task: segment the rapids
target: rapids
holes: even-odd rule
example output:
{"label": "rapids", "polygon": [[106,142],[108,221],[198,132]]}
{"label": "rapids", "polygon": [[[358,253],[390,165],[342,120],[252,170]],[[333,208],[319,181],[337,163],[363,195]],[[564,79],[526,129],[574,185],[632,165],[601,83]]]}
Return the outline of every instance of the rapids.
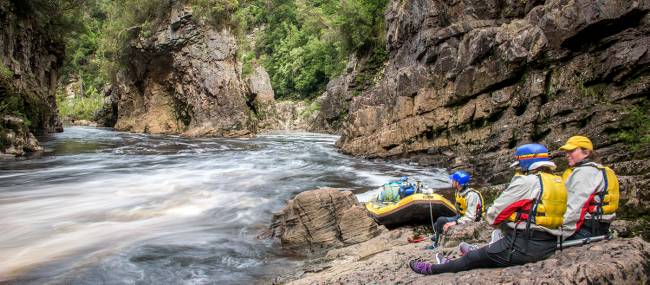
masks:
{"label": "rapids", "polygon": [[374,196],[380,184],[405,175],[415,177],[432,187],[448,187],[444,170],[422,168],[416,165],[402,165],[356,158],[338,153],[334,146],[337,136],[305,133],[276,133],[261,135],[252,139],[233,139],[213,138],[193,139],[171,136],[124,133],[101,128],[69,127],[64,132],[41,139],[46,150],[42,155],[33,158],[0,161],[0,281],[33,284],[233,284],[268,283],[272,278],[301,264],[302,259],[284,255],[278,245],[272,241],[256,239],[256,235],[270,223],[271,213],[282,208],[298,192],[326,186],[352,189],[362,201]]}

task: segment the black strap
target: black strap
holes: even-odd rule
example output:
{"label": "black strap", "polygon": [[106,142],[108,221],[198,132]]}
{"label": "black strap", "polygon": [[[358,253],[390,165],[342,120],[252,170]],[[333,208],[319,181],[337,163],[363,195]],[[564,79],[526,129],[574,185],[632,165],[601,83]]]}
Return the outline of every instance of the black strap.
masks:
{"label": "black strap", "polygon": [[533,202],[531,209],[527,218],[526,231],[528,237],[530,237],[530,228],[531,224],[536,223],[536,218],[537,210],[543,194],[544,190],[544,186],[542,180],[541,174],[537,174],[538,180],[539,178],[540,187],[540,191],[537,197]]}
{"label": "black strap", "polygon": [[517,227],[519,223],[517,221],[513,230],[514,231],[513,236],[513,238],[509,246],[510,252],[509,250],[508,257],[508,262],[511,262],[512,254],[514,253],[515,249],[514,245],[517,238]]}
{"label": "black strap", "polygon": [[483,212],[484,202],[481,194],[476,190],[471,190],[471,192],[473,192],[477,195],[479,196],[479,201],[480,205],[478,206],[481,206],[476,209],[477,212],[475,220],[475,222],[479,222],[481,220]]}

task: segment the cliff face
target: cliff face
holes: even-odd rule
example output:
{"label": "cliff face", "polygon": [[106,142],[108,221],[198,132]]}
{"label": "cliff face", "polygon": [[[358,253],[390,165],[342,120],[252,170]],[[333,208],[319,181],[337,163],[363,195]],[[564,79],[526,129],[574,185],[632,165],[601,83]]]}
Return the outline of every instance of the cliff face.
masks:
{"label": "cliff face", "polygon": [[127,62],[122,70],[118,72],[115,84],[112,89],[108,112],[104,114],[106,124],[114,123],[115,129],[138,132],[157,133],[181,133],[192,136],[212,135],[217,136],[245,136],[255,133],[256,128],[250,107],[254,98],[250,98],[247,83],[242,79],[236,58],[236,39],[228,28],[218,29],[194,19],[190,7],[174,7],[160,26],[147,37],[140,36],[130,42],[126,52]]}
{"label": "cliff face", "polygon": [[387,26],[387,47],[391,58],[379,83],[350,102],[349,120],[344,124],[343,135],[337,144],[344,153],[373,157],[405,157],[426,164],[472,169],[479,182],[502,183],[512,176],[507,167],[513,160],[513,147],[525,143],[539,141],[555,151],[570,135],[581,134],[591,137],[603,163],[610,164],[621,175],[629,200],[643,199],[650,181],[647,145],[631,152],[631,144],[621,140],[620,132],[629,126],[630,115],[648,116],[648,94],[650,90],[650,15],[650,1],[596,1],[574,0],[522,1],[511,0],[465,1],[394,0],[390,2],[385,15]]}
{"label": "cliff face", "polygon": [[41,150],[33,135],[59,131],[63,130],[57,115],[55,92],[58,75],[58,70],[61,65],[64,53],[63,43],[58,38],[54,38],[47,32],[47,24],[34,17],[27,8],[25,4],[18,1],[4,1],[0,6],[0,60],[0,153],[5,153],[13,155],[21,155],[26,152]]}

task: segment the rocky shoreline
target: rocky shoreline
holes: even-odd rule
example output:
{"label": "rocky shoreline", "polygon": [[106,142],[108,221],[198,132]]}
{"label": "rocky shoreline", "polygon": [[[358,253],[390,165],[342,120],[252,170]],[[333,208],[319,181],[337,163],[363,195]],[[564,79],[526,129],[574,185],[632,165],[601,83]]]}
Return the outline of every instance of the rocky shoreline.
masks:
{"label": "rocky shoreline", "polygon": [[[414,229],[408,226],[388,231],[385,227],[368,225],[355,228],[359,232],[367,232],[366,239],[354,244],[347,244],[334,238],[328,239],[323,236],[341,236],[337,216],[341,213],[364,206],[357,202],[351,204],[349,197],[356,199],[351,192],[334,189],[318,189],[300,193],[282,212],[275,215],[271,231],[282,229],[281,233],[265,237],[279,237],[282,241],[283,247],[306,254],[309,258],[303,267],[292,274],[276,277],[272,282],[276,284],[506,284],[647,284],[650,280],[650,244],[639,237],[622,238],[631,223],[619,220],[612,226],[617,236],[613,239],[565,249],[557,252],[546,260],[521,266],[493,269],[477,269],[454,274],[450,273],[430,276],[422,276],[411,271],[407,263],[413,259],[434,260],[434,253],[441,252],[452,259],[459,256],[457,246],[460,241],[483,244],[487,244],[492,229],[485,223],[475,223],[463,228],[452,228],[443,241],[442,247],[434,250],[424,249],[428,242],[410,243],[406,239],[411,237]],[[313,240],[304,235],[294,243],[281,235],[292,231],[291,228],[307,230],[318,228],[320,234]],[[334,211],[330,203],[324,203],[322,207],[300,207],[295,205],[314,205],[323,202],[323,197],[331,197],[329,201],[345,200],[347,204]],[[357,223],[363,224],[368,218],[366,213],[355,211]],[[318,251],[309,250],[315,246],[319,247]]]}

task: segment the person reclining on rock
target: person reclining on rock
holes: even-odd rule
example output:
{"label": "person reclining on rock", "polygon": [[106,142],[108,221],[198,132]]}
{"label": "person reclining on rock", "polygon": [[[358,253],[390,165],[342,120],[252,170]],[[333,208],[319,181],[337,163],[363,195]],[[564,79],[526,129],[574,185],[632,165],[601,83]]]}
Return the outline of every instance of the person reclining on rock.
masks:
{"label": "person reclining on rock", "polygon": [[466,171],[457,171],[449,176],[453,188],[455,188],[455,204],[458,215],[451,217],[439,217],[434,224],[434,230],[435,234],[432,238],[433,244],[433,248],[438,247],[439,243],[440,235],[454,225],[463,224],[480,221],[484,214],[484,202],[481,193],[469,187],[468,187],[471,177]]}
{"label": "person reclining on rock", "polygon": [[565,154],[570,168],[564,172],[563,177],[568,193],[567,198],[567,210],[564,216],[564,224],[563,228],[565,237],[569,236],[566,240],[580,239],[608,234],[610,223],[614,220],[619,200],[619,185],[615,174],[610,168],[591,161],[593,154],[593,145],[589,138],[582,136],[573,136],[560,148]]}
{"label": "person reclining on rock", "polygon": [[555,252],[558,237],[562,235],[559,229],[563,222],[563,216],[566,209],[566,188],[560,177],[550,173],[557,167],[548,159],[548,150],[542,144],[526,144],[517,148],[515,154],[523,174],[515,175],[508,186],[496,199],[486,214],[486,219],[489,224],[495,226],[500,226],[505,235],[503,238],[489,245],[469,252],[460,258],[448,261],[443,258],[441,253],[437,254],[438,265],[416,260],[411,261],[409,265],[413,271],[422,274],[434,274],[463,271],[478,268],[504,267],[534,262],[545,259]]}

